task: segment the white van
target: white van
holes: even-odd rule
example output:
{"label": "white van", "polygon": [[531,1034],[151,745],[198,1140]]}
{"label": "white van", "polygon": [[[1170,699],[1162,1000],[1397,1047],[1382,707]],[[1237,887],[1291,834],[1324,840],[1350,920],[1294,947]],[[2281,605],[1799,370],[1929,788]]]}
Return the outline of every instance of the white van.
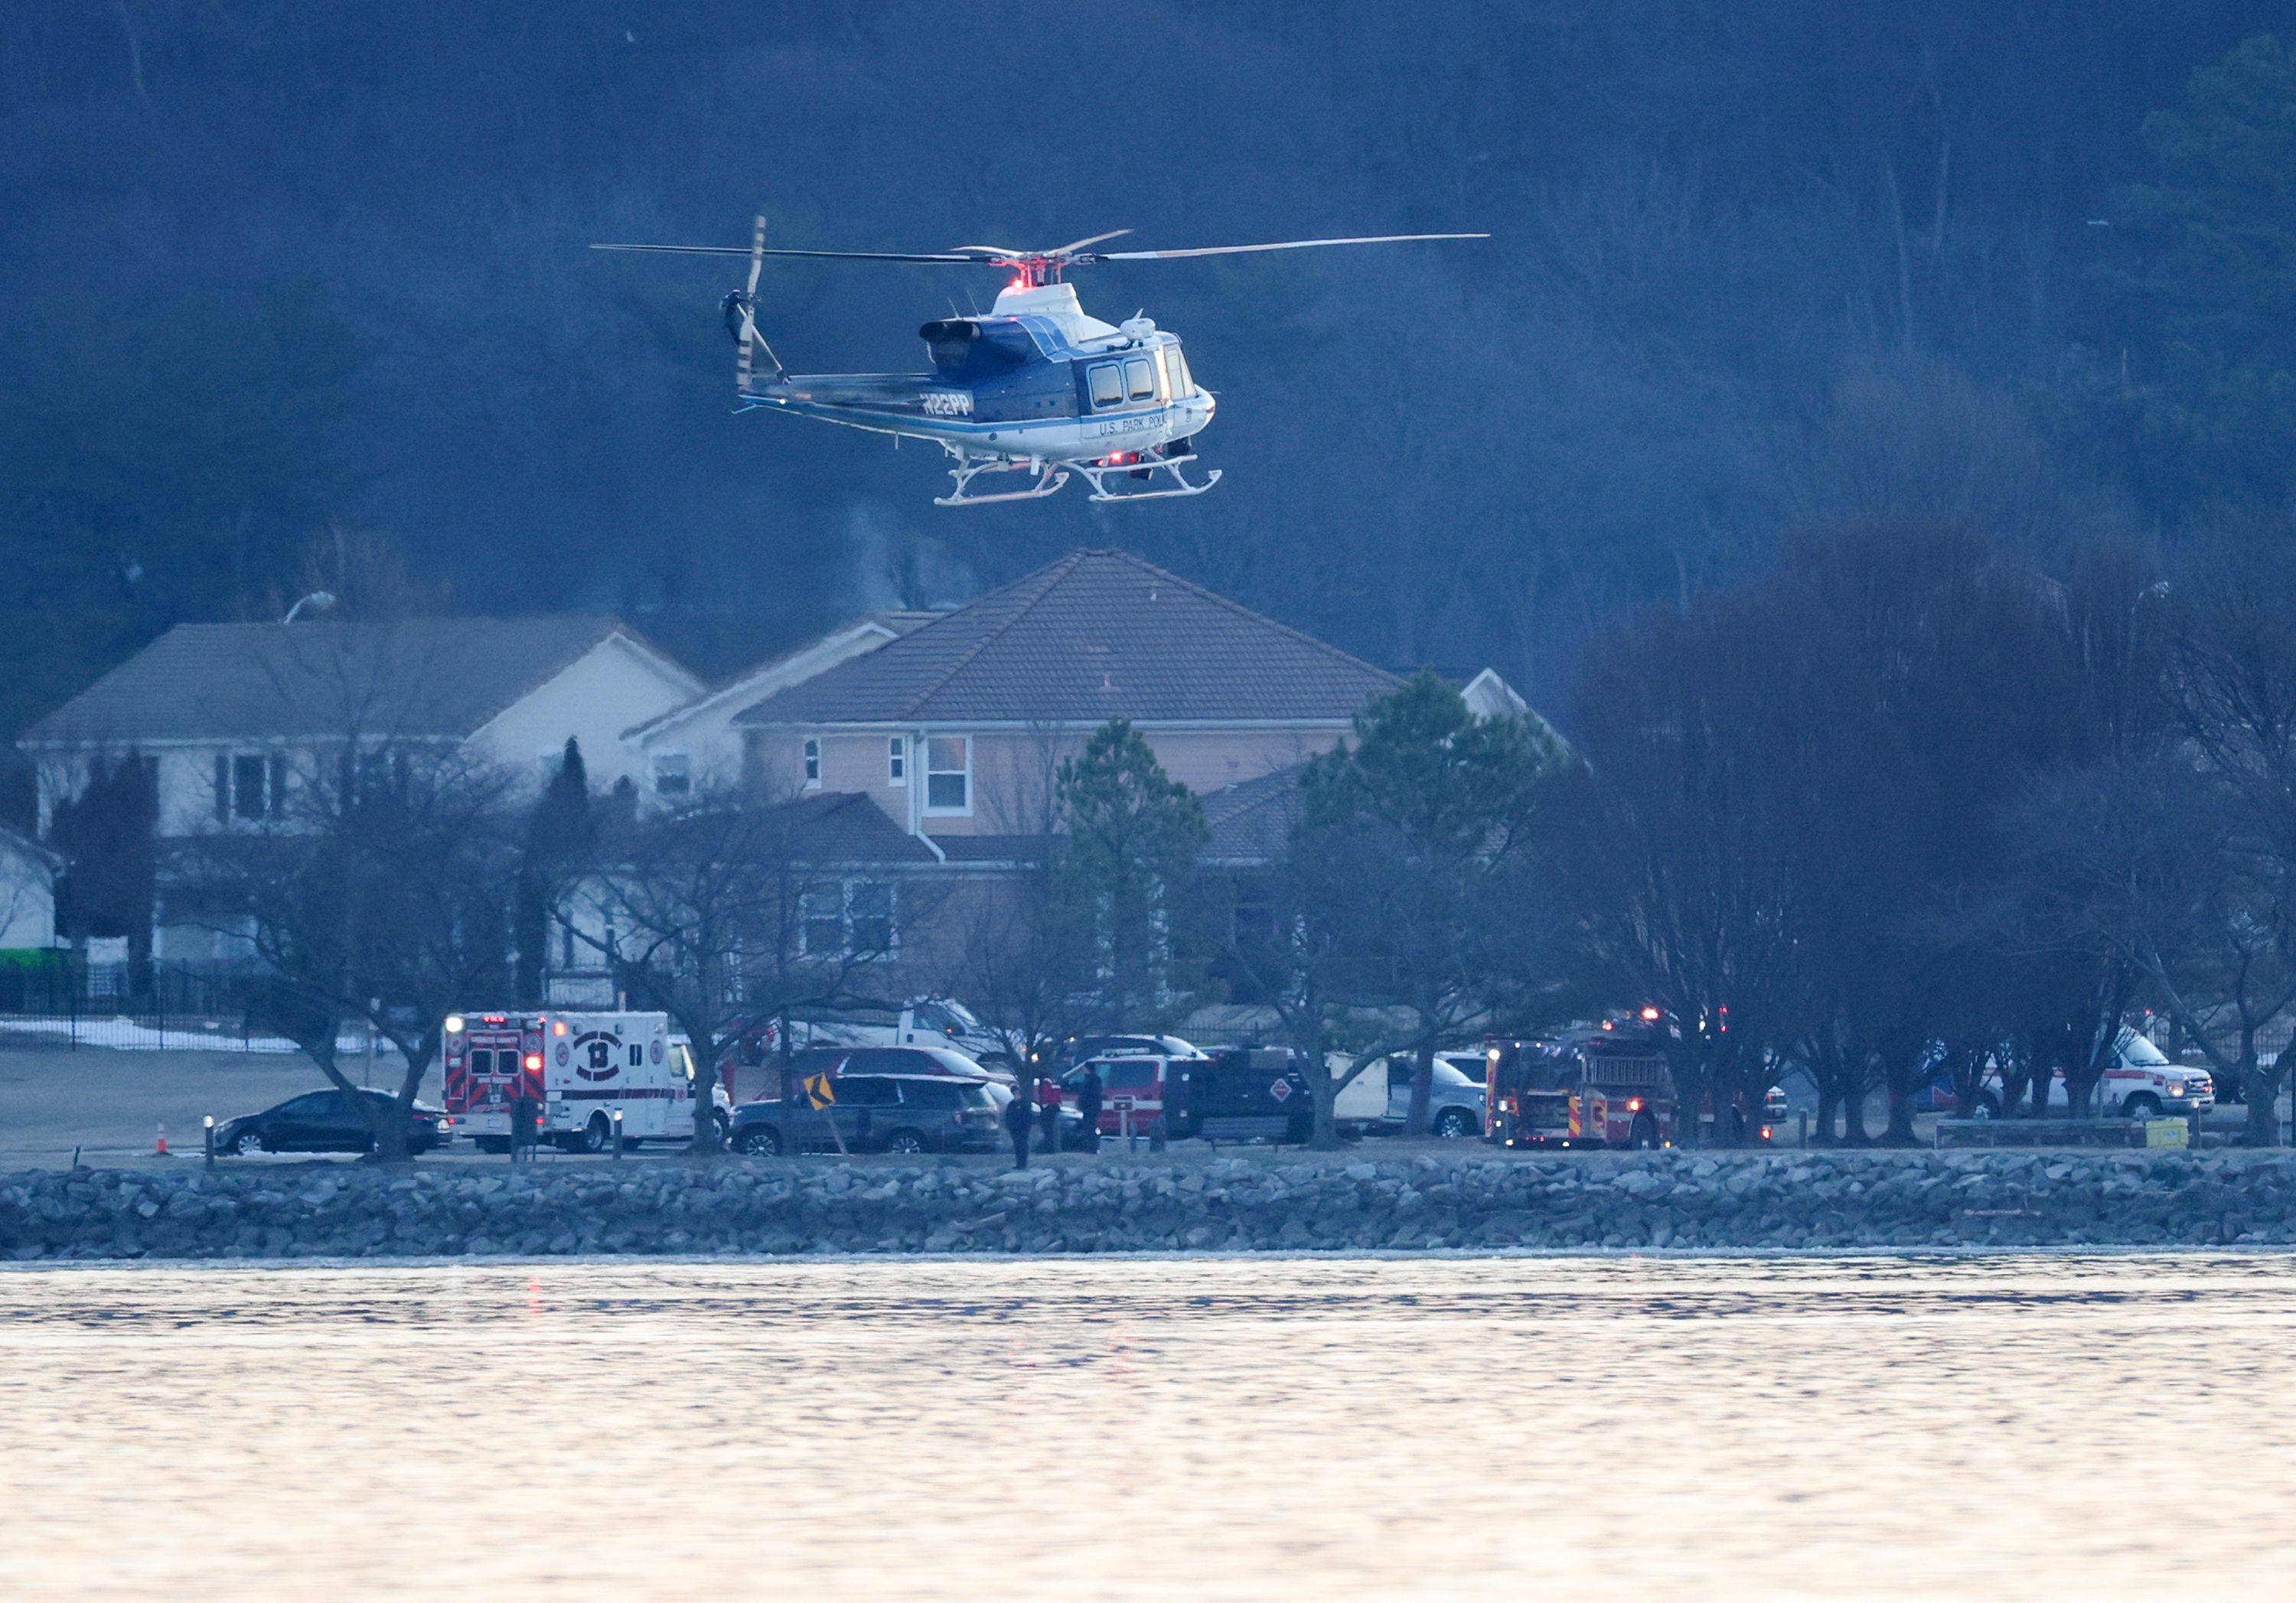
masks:
{"label": "white van", "polygon": [[[2172,1063],[2147,1036],[2125,1028],[2116,1042],[2112,1059],[2096,1090],[2099,1110],[2105,1116],[2152,1117],[2209,1112],[2215,1105],[2212,1078],[2207,1070]],[[1977,1107],[1970,1110],[1970,1117],[1984,1118],[1999,1116],[2003,1106],[2003,1084],[1997,1069],[1988,1067],[1980,1084]],[[2069,1099],[2062,1072],[2058,1070],[2052,1078],[2047,1100],[2052,1109],[2068,1107]]]}

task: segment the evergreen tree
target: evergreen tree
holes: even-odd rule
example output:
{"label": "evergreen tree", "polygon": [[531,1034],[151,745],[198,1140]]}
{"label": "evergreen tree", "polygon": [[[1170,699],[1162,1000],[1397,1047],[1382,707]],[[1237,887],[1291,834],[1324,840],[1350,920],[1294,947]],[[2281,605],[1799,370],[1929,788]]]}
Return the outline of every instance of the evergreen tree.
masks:
{"label": "evergreen tree", "polygon": [[1570,767],[1569,751],[1542,723],[1475,716],[1451,683],[1424,670],[1355,717],[1356,740],[1310,760],[1301,777],[1301,822],[1292,839],[1286,878],[1302,901],[1298,914],[1311,925],[1347,932],[1341,967],[1324,979],[1324,987],[1352,1001],[1398,1010],[1414,1020],[1407,1042],[1418,1059],[1407,1127],[1416,1133],[1426,1129],[1434,1051],[1538,966],[1540,899],[1528,884],[1529,834],[1550,781]]}
{"label": "evergreen tree", "polygon": [[1057,893],[1092,934],[1096,957],[1099,1009],[1108,1027],[1140,1028],[1188,1010],[1202,987],[1208,957],[1197,888],[1198,858],[1210,836],[1201,803],[1192,791],[1165,773],[1149,744],[1128,721],[1116,718],[1095,732],[1079,757],[1063,760],[1056,774],[1055,795],[1065,833],[1056,868]]}
{"label": "evergreen tree", "polygon": [[569,876],[586,863],[597,834],[592,814],[585,764],[577,740],[569,737],[560,767],[538,799],[529,818],[516,894],[515,944],[518,954],[514,982],[520,1006],[531,1007],[542,1004],[553,910]]}
{"label": "evergreen tree", "polygon": [[2163,508],[2230,499],[2283,500],[2296,481],[2289,467],[2296,454],[2296,55],[2272,36],[2259,36],[2192,76],[2182,109],[2153,112],[2143,125],[2152,168],[2146,181],[2120,191],[2118,222],[2133,254],[2105,270],[2105,284],[2118,304],[2120,338],[2137,359],[2121,403],[2144,487]]}
{"label": "evergreen tree", "polygon": [[156,892],[157,789],[153,765],[133,750],[114,759],[97,759],[79,796],[58,803],[52,819],[49,844],[69,862],[58,890],[58,929],[79,947],[89,938],[127,938],[131,972],[142,986],[148,967]]}

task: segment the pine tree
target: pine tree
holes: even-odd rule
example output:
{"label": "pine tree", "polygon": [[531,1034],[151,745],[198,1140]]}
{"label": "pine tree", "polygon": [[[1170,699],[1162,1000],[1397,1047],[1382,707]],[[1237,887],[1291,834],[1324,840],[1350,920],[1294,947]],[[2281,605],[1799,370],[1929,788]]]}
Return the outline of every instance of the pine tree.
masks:
{"label": "pine tree", "polygon": [[567,878],[586,863],[595,841],[596,827],[592,816],[586,767],[577,740],[569,737],[560,767],[538,799],[529,820],[517,890],[515,987],[520,1006],[531,1007],[542,1004],[553,908]]}
{"label": "pine tree", "polygon": [[1193,792],[1165,773],[1149,744],[1128,721],[1117,718],[1095,732],[1079,757],[1063,760],[1057,773],[1056,797],[1066,833],[1056,871],[1058,893],[1095,935],[1103,1021],[1110,1027],[1140,1028],[1187,1010],[1202,985],[1207,959],[1194,892],[1199,856],[1210,837],[1201,806]]}

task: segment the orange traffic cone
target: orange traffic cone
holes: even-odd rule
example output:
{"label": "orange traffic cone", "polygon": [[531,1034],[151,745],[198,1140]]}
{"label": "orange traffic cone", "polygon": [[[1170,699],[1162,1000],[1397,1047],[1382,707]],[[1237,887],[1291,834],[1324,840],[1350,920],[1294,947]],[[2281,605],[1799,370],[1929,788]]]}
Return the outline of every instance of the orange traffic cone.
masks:
{"label": "orange traffic cone", "polygon": [[164,1121],[158,1125],[155,1144],[155,1155],[166,1157],[168,1153],[168,1140]]}

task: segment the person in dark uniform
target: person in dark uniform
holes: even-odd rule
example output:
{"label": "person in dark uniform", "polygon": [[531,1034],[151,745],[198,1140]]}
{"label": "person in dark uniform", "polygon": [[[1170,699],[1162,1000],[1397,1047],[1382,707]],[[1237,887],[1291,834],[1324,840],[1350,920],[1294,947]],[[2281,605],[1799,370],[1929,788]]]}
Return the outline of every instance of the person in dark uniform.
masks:
{"label": "person in dark uniform", "polygon": [[1004,1110],[1004,1120],[1014,1150],[1015,1168],[1025,1169],[1028,1164],[1029,1148],[1034,1123],[1033,1110],[1026,1095],[1015,1094],[1007,1103]]}
{"label": "person in dark uniform", "polygon": [[1056,1154],[1060,1149],[1060,1116],[1063,1100],[1057,1080],[1048,1075],[1040,1076],[1037,1083],[1038,1117],[1040,1132],[1040,1151]]}
{"label": "person in dark uniform", "polygon": [[1099,1148],[1100,1120],[1103,1104],[1103,1089],[1097,1073],[1088,1072],[1080,1076],[1075,1093],[1077,1108],[1079,1115],[1079,1136],[1084,1150],[1096,1154]]}

